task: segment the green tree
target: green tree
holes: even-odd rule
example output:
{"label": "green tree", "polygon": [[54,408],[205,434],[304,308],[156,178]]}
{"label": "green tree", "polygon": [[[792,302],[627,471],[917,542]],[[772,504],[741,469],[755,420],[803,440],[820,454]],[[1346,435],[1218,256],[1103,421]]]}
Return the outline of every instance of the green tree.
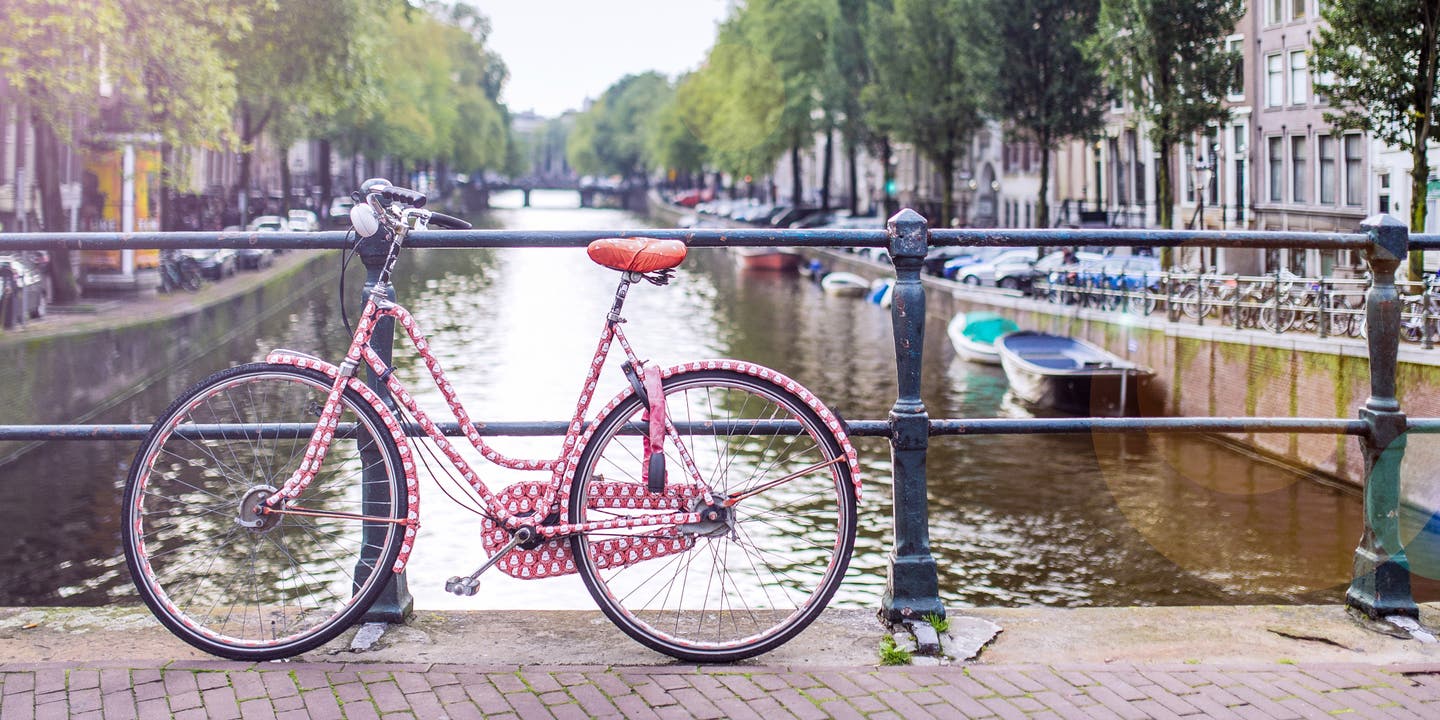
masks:
{"label": "green tree", "polygon": [[1000,71],[990,73],[986,82],[991,109],[1008,127],[1011,134],[1035,143],[1040,149],[1040,183],[1037,201],[1037,226],[1049,227],[1049,182],[1051,153],[1061,140],[1087,137],[1102,125],[1104,110],[1104,85],[1098,68],[1081,47],[1095,32],[1100,0],[984,0],[984,53]]}
{"label": "green tree", "polygon": [[873,126],[894,137],[909,142],[934,165],[942,183],[941,209],[936,227],[949,227],[952,216],[955,168],[980,123],[980,75],[976,68],[985,65],[973,46],[975,9],[974,0],[894,0],[892,12],[872,12],[874,31],[869,49],[875,72],[874,81],[866,87],[863,96]]}
{"label": "green tree", "polygon": [[[253,147],[272,121],[288,114],[303,118],[330,115],[344,103],[345,96],[352,88],[352,47],[371,10],[366,0],[246,0],[238,5],[247,9],[251,20],[250,31],[226,43],[226,50],[234,65],[237,82],[241,153],[237,192],[249,194]],[[417,51],[433,49],[433,41],[428,39],[413,48]],[[402,67],[388,66],[385,76]]]}
{"label": "green tree", "polygon": [[[803,178],[800,161],[801,148],[810,143],[817,125],[816,110],[823,110],[821,102],[829,51],[828,43],[829,21],[833,0],[750,0],[740,9],[740,26],[748,43],[767,59],[780,83],[781,103],[775,117],[776,131],[789,148],[792,169],[791,198],[796,206],[803,202]],[[830,128],[830,118],[821,112],[819,120],[823,128]]]}
{"label": "green tree", "polygon": [[626,178],[645,178],[648,171],[645,129],[650,120],[671,98],[674,92],[666,78],[655,71],[638,75],[628,75],[609,87],[590,109],[577,117],[575,127],[567,142],[567,156],[577,171],[586,174],[618,174]]}
{"label": "green tree", "polygon": [[828,116],[833,117],[840,132],[848,163],[849,209],[853,215],[858,211],[858,150],[875,139],[867,120],[862,100],[863,89],[871,80],[873,70],[865,41],[866,28],[870,25],[870,3],[866,0],[836,0],[830,22],[828,71],[826,75],[824,94]]}
{"label": "green tree", "polygon": [[[683,176],[688,177],[703,172],[706,155],[706,149],[684,121],[684,114],[677,91],[650,117],[645,127],[645,155],[651,167],[668,170],[678,179]],[[682,78],[681,85],[687,80]]]}
{"label": "green tree", "polygon": [[739,16],[733,14],[721,24],[716,40],[700,69],[682,79],[677,89],[676,104],[681,121],[706,148],[706,160],[714,169],[737,176],[769,175],[788,144],[779,129],[785,92],[774,63],[746,41]]}
{"label": "green tree", "polygon": [[[160,135],[167,164],[173,157],[169,149],[181,144],[218,148],[228,136],[230,110],[235,100],[235,80],[219,49],[219,42],[237,37],[249,28],[248,16],[241,11],[196,0],[161,2],[157,0],[103,0],[82,4],[37,0],[16,0],[0,17],[0,70],[27,107],[37,128],[36,165],[44,226],[51,231],[65,228],[59,183],[60,147],[87,139],[74,136],[72,130],[98,118],[103,106],[110,127]],[[67,250],[54,251],[51,271],[56,300],[64,303],[79,296]],[[101,98],[102,79],[113,89],[112,97]]]}
{"label": "green tree", "polygon": [[[1344,128],[1365,130],[1386,143],[1409,151],[1412,161],[1409,224],[1412,232],[1424,232],[1429,168],[1427,149],[1436,124],[1437,64],[1437,35],[1440,31],[1440,0],[1332,0],[1322,4],[1321,16],[1326,21],[1313,48],[1317,92],[1327,95],[1336,111],[1326,113],[1326,119]],[[1423,272],[1421,251],[1410,252],[1408,268],[1410,279],[1419,280]]]}
{"label": "green tree", "polygon": [[[1174,191],[1171,170],[1175,147],[1213,123],[1225,121],[1229,112],[1221,104],[1239,56],[1226,50],[1224,41],[1244,13],[1242,0],[1101,0],[1097,32],[1085,46],[1111,85],[1119,88],[1148,125],[1149,135],[1157,150],[1157,214],[1161,228],[1174,226]],[[1169,267],[1171,254],[1169,248],[1162,250],[1162,264]]]}

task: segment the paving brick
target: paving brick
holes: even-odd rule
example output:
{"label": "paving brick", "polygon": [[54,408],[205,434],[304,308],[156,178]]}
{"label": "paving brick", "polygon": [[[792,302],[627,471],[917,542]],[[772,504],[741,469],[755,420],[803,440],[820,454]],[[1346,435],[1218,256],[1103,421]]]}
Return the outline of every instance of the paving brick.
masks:
{"label": "paving brick", "polygon": [[101,709],[101,695],[98,685],[98,672],[95,677],[95,684],[83,690],[71,690],[67,695],[71,713],[82,713]]}
{"label": "paving brick", "polygon": [[233,690],[228,686],[216,687],[202,692],[202,702],[207,715],[217,720],[222,720],[240,717],[239,707]]}
{"label": "paving brick", "polygon": [[981,698],[979,702],[992,712],[1002,720],[1025,720],[1026,715],[1007,699],[998,697]]}
{"label": "paving brick", "polygon": [[528,693],[508,693],[504,696],[506,701],[519,716],[528,720],[553,718],[553,716],[539,700],[535,695]]}
{"label": "paving brick", "polygon": [[409,705],[404,695],[394,681],[386,680],[381,682],[367,683],[367,688],[376,707],[382,715],[388,713],[408,709]]}
{"label": "paving brick", "polygon": [[1145,713],[1135,708],[1117,694],[1106,683],[1095,687],[1086,688],[1087,696],[1093,698],[1102,705],[1121,717],[1130,720],[1147,720]]}
{"label": "paving brick", "polygon": [[[994,711],[979,703],[975,698],[974,694],[965,692],[959,685],[934,687],[930,691],[940,697],[950,705],[969,717],[978,718],[992,715]],[[861,707],[860,701],[868,701],[873,699],[868,696],[851,699],[857,707]],[[991,695],[990,690],[976,684],[977,688],[985,695]]]}
{"label": "paving brick", "polygon": [[570,693],[584,710],[591,715],[595,716],[619,714],[618,710],[608,697],[595,685],[587,684],[572,684],[569,688]]}
{"label": "paving brick", "polygon": [[[1293,710],[1278,704],[1271,699],[1274,695],[1270,693],[1262,693],[1246,683],[1228,689],[1232,694],[1260,712],[1266,717],[1276,720],[1300,720],[1300,715]],[[1236,711],[1242,714],[1248,714],[1237,706]]]}
{"label": "paving brick", "polygon": [[169,706],[172,712],[178,712],[202,706],[202,698],[197,689],[183,692],[168,694]]}
{"label": "paving brick", "polygon": [[825,715],[810,698],[802,694],[801,690],[794,688],[777,691],[771,696],[800,720],[823,720]]}
{"label": "paving brick", "polygon": [[1010,680],[1009,674],[990,669],[972,669],[969,673],[969,679],[986,687],[993,693],[1005,697],[1012,697],[1024,695],[1025,691],[1013,684]]}
{"label": "paving brick", "polygon": [[272,698],[279,698],[297,696],[299,692],[289,674],[285,672],[268,671],[261,673],[262,680],[267,693]]}
{"label": "paving brick", "polygon": [[136,705],[134,695],[127,689],[116,690],[102,695],[102,707],[103,715],[111,720],[130,720],[137,717]]}
{"label": "paving brick", "polygon": [[493,685],[488,684],[466,684],[466,693],[481,712],[488,715],[508,712],[513,709],[498,690]]}
{"label": "paving brick", "polygon": [[342,717],[339,704],[328,687],[305,690],[301,694],[304,704],[304,708],[313,720],[337,720]]}
{"label": "paving brick", "polygon": [[142,700],[137,703],[137,717],[141,720],[150,720],[162,718],[170,718],[171,714],[166,699],[162,697],[145,700]]}
{"label": "paving brick", "polygon": [[839,720],[862,720],[865,716],[863,715],[850,704],[842,699],[838,699],[820,703],[820,709],[829,717]]}
{"label": "paving brick", "polygon": [[367,701],[353,701],[341,703],[341,710],[346,720],[378,720],[381,716],[373,704]]}
{"label": "paving brick", "polygon": [[530,689],[524,681],[520,678],[518,674],[490,674],[486,676],[490,682],[496,689],[502,693],[507,693],[527,691]]}
{"label": "paving brick", "polygon": [[632,694],[614,698],[615,705],[625,717],[631,720],[657,720],[658,714],[638,695]]}
{"label": "paving brick", "polygon": [[274,710],[270,703],[265,699],[251,699],[240,702],[241,717],[245,720],[272,720],[276,717]]}
{"label": "paving brick", "polygon": [[77,669],[69,672],[67,678],[67,688],[72,692],[79,690],[94,688],[98,688],[100,683],[100,674],[98,670],[84,669]]}

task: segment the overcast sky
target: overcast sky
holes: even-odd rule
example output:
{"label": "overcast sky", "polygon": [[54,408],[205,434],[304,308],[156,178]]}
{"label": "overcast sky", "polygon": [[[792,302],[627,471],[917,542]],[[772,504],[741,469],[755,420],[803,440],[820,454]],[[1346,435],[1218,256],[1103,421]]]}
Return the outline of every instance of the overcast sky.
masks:
{"label": "overcast sky", "polygon": [[466,0],[491,19],[492,32],[487,45],[503,58],[511,74],[501,97],[513,112],[532,110],[546,116],[555,116],[568,109],[579,109],[586,98],[597,98],[607,87],[625,75],[655,70],[671,77],[699,66],[714,41],[717,23],[724,17],[729,0]]}

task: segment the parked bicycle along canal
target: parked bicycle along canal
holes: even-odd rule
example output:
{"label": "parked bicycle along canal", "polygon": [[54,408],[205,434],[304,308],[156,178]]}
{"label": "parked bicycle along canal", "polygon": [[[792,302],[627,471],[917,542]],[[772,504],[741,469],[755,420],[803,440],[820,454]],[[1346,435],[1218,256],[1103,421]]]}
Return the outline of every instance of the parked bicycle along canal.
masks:
{"label": "parked bicycle along canal", "polygon": [[[941,596],[950,607],[1340,602],[1362,526],[1360,495],[1192,436],[991,436],[932,439],[929,466],[932,548],[939,564]],[[472,416],[483,421],[567,419],[618,276],[591,263],[580,249],[416,250],[403,259],[397,292],[425,329]],[[896,394],[889,311],[863,301],[830,297],[799,276],[741,270],[727,250],[696,250],[667,289],[640,285],[629,295],[627,332],[640,354],[665,364],[698,357],[736,357],[775,367],[801,381],[848,419],[884,419]],[[0,468],[0,518],[11,539],[0,551],[8,579],[0,585],[0,605],[95,605],[134,600],[120,548],[118,497],[135,443],[71,442],[45,444]],[[270,347],[287,347],[338,358],[347,340],[337,299],[338,259],[331,252],[249,298],[231,330],[194,341],[174,367],[152,367],[141,388],[86,418],[86,422],[149,422],[187,385],[222,367],[261,358]],[[577,578],[525,582],[488,572],[474,599],[444,594],[444,578],[472,571],[482,560],[478,517],[450,502],[432,482],[422,484],[422,529],[408,577],[417,608],[589,608],[593,604]],[[931,418],[1025,416],[1031,412],[1010,399],[1002,371],[958,360],[946,341],[943,317],[930,317],[925,343],[925,401]],[[857,550],[835,606],[875,607],[883,590],[891,529],[888,446],[882,439],[859,439],[865,485]],[[534,191],[531,208],[520,208],[519,195],[499,194],[488,224],[518,229],[635,228],[654,223],[616,210],[579,209],[575,193]],[[403,347],[397,354],[398,372],[437,414],[444,409],[424,370]],[[553,457],[558,438],[497,438],[493,443],[511,456]],[[494,488],[531,476],[479,462],[482,477]],[[158,348],[177,341],[171,326],[153,325],[143,343]],[[598,397],[619,391],[620,374],[606,370]],[[364,276],[356,261],[345,289],[353,302]],[[86,398],[95,392],[78,381],[70,392]],[[146,351],[117,347],[115,356]]]}

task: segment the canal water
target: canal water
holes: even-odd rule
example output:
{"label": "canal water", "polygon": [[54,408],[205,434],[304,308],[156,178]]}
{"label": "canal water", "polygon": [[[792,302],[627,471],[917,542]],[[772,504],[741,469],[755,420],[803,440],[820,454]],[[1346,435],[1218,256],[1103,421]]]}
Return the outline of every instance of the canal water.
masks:
{"label": "canal water", "polygon": [[[929,466],[932,548],[939,566],[941,594],[947,606],[1092,606],[1335,602],[1341,599],[1362,525],[1360,496],[1196,437],[1043,435],[933,438]],[[473,417],[484,421],[568,419],[618,277],[575,249],[413,250],[403,259],[397,292],[422,325]],[[889,311],[858,300],[829,297],[798,276],[742,271],[725,250],[695,250],[670,287],[639,286],[629,295],[627,332],[640,354],[666,363],[729,356],[770,365],[804,383],[848,419],[884,419],[896,394]],[[1,544],[0,605],[99,605],[134,597],[120,551],[118,497],[135,446],[130,443],[51,443],[0,469],[0,519],[12,541]],[[474,599],[444,594],[445,578],[471,572],[482,560],[478,517],[448,501],[432,482],[423,482],[422,532],[410,565],[409,586],[419,608],[586,608],[592,603],[577,578],[525,582],[489,572]],[[188,384],[230,364],[260,359],[272,347],[288,347],[337,358],[346,344],[332,278],[265,307],[250,330],[233,334],[91,421],[148,423]],[[931,418],[1025,416],[1031,412],[1010,399],[1002,371],[958,360],[947,344],[943,318],[934,317],[927,329],[924,362],[925,401]],[[835,605],[874,608],[884,588],[891,523],[888,444],[881,440],[859,439],[864,488],[856,553]],[[575,193],[534,191],[532,208],[519,208],[519,195],[498,194],[490,223],[506,228],[545,230],[635,228],[651,223],[620,211],[578,208]],[[437,416],[444,407],[408,348],[399,346],[396,371]],[[556,438],[497,438],[493,443],[509,456],[553,457],[559,444]],[[537,477],[480,463],[482,477],[494,487]],[[620,373],[607,371],[597,397],[604,399],[622,387]],[[362,273],[352,267],[346,293],[358,295]]]}

